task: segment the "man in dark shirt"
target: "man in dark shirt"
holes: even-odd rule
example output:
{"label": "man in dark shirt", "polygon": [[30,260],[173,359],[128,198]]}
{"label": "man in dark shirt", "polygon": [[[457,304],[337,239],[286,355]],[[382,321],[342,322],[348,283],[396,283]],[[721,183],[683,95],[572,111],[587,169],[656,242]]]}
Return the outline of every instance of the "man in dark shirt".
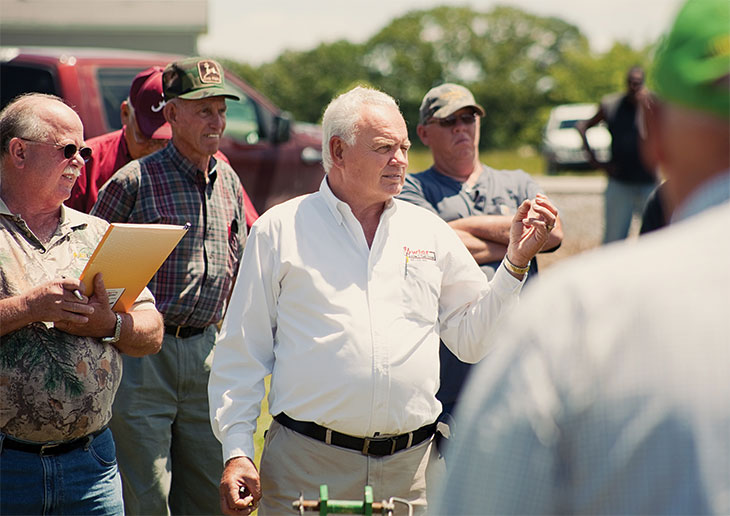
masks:
{"label": "man in dark shirt", "polygon": [[[653,171],[648,169],[643,162],[639,150],[640,104],[645,101],[648,92],[644,86],[644,70],[636,65],[630,69],[627,75],[627,92],[608,95],[602,99],[598,112],[591,119],[577,123],[575,128],[580,132],[584,146],[594,167],[605,169],[608,175],[608,183],[605,195],[605,224],[604,243],[627,238],[633,214],[641,215],[648,196],[655,186],[655,176]],[[612,137],[611,152],[611,162],[599,163],[587,140],[586,133],[588,129],[605,119]]]}
{"label": "man in dark shirt", "polygon": [[[486,113],[467,88],[457,84],[446,83],[428,90],[421,104],[417,132],[422,142],[431,149],[434,165],[425,171],[407,176],[399,198],[420,206],[440,216],[456,232],[486,276],[491,279],[504,258],[509,240],[510,221],[522,202],[545,193],[529,174],[521,170],[498,170],[481,163],[479,153],[480,121]],[[444,415],[453,414],[460,392],[472,365],[461,361],[442,343],[440,347],[440,387],[437,396],[443,407]],[[562,224],[559,216],[543,250],[557,250],[563,239]],[[531,260],[529,277],[534,277],[537,272],[537,260]]]}
{"label": "man in dark shirt", "polygon": [[163,113],[172,130],[172,139],[164,149],[120,169],[102,188],[91,212],[111,222],[191,224],[189,231],[148,285],[164,317],[165,333],[162,351],[153,357],[125,361],[123,379],[114,405],[111,427],[118,444],[118,457],[123,480],[125,509],[128,514],[213,514],[219,512],[218,485],[222,470],[220,445],[211,431],[208,410],[207,384],[217,332],[236,275],[246,236],[243,188],[237,175],[229,165],[215,157],[226,122],[226,98],[239,99],[224,81],[222,68],[215,60],[190,58],[167,65],[162,78],[165,104]]}

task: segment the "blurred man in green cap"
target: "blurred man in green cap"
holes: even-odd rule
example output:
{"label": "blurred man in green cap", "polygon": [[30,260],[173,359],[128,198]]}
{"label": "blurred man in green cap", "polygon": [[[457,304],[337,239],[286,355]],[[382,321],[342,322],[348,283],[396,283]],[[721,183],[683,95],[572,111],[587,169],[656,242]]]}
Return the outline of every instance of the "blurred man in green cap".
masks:
{"label": "blurred man in green cap", "polygon": [[672,29],[659,48],[655,64],[656,98],[646,113],[649,137],[647,151],[667,179],[666,190],[674,209],[670,225],[633,243],[619,243],[558,265],[536,281],[501,330],[501,344],[470,378],[457,420],[460,432],[448,452],[448,474],[434,514],[730,514],[730,384],[726,381],[730,355],[730,266],[730,239],[726,236],[730,213],[730,2],[726,0],[691,0],[682,7]]}
{"label": "blurred man in green cap", "polygon": [[190,230],[149,284],[165,321],[165,336],[160,354],[138,359],[125,360],[123,377],[113,409],[112,429],[117,445],[117,453],[123,481],[125,509],[128,514],[214,514],[219,512],[218,486],[222,470],[222,449],[209,427],[207,384],[217,332],[235,278],[246,237],[246,224],[242,184],[229,164],[215,158],[226,123],[226,98],[239,99],[225,82],[222,67],[212,59],[190,58],[168,64],[163,73],[164,115],[172,130],[171,142],[161,151],[130,163],[119,170],[101,190],[91,213],[113,222],[191,224]]}

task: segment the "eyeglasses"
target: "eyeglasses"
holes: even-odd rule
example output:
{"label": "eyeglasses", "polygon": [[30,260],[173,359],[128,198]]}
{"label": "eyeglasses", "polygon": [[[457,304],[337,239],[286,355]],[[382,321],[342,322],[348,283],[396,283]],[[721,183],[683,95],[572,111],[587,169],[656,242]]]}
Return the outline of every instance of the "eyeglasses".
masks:
{"label": "eyeglasses", "polygon": [[78,151],[79,153],[85,163],[88,162],[92,155],[92,149],[89,147],[83,147],[79,148],[74,144],[68,144],[64,146],[53,142],[48,142],[40,141],[19,137],[19,139],[27,142],[54,146],[60,150],[62,150],[65,158],[70,159],[74,157]]}
{"label": "eyeglasses", "polygon": [[448,117],[440,119],[435,118],[431,119],[428,123],[438,123],[442,127],[446,128],[455,126],[458,121],[460,121],[465,125],[470,125],[474,124],[477,118],[477,112],[473,112],[471,113],[465,113],[458,116],[452,115]]}

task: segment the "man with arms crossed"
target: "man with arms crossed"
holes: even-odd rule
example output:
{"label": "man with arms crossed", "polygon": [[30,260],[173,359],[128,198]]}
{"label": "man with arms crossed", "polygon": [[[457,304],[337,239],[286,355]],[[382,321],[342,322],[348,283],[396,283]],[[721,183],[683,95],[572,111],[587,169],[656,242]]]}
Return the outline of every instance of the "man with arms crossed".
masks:
{"label": "man with arms crossed", "polygon": [[[320,484],[328,484],[333,499],[360,499],[365,485],[372,485],[376,499],[398,496],[408,499],[422,512],[426,507],[427,481],[442,472],[443,464],[431,442],[441,406],[435,396],[438,383],[438,348],[440,336],[463,360],[479,361],[491,346],[490,332],[515,302],[531,259],[545,244],[556,219],[556,210],[544,196],[522,204],[514,217],[507,257],[489,284],[455,233],[440,218],[412,204],[392,199],[400,192],[405,176],[409,143],[406,125],[395,101],[385,93],[358,87],[333,100],[323,115],[323,159],[327,174],[318,192],[271,208],[254,225],[217,349],[209,386],[212,426],[223,444],[226,466],[221,482],[221,506],[226,514],[247,514],[263,494],[261,514],[280,514],[291,510],[291,502],[302,493],[315,498]],[[261,479],[253,463],[253,435],[264,388],[264,377],[271,373],[270,409],[275,418],[267,435],[261,466]]]}
{"label": "man with arms crossed", "polygon": [[[481,118],[485,116],[484,108],[477,103],[469,89],[457,84],[447,83],[430,89],[424,97],[419,112],[418,136],[431,151],[434,163],[432,167],[422,172],[408,175],[399,198],[425,208],[443,218],[458,235],[488,279],[492,278],[506,254],[512,217],[522,202],[545,192],[529,174],[521,170],[497,170],[480,162],[479,149]],[[472,365],[461,361],[442,343],[440,347],[440,387],[436,397],[443,403],[445,421],[449,422],[455,408],[459,394]],[[543,251],[554,251],[561,245],[563,235],[561,222],[559,216]],[[537,259],[531,261],[528,281],[537,275]]]}

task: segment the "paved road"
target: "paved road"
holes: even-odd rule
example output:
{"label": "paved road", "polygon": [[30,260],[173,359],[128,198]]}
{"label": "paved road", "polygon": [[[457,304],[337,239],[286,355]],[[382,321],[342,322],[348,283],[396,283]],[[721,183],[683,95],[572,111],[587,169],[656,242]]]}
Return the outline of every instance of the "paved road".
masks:
{"label": "paved road", "polygon": [[[559,261],[570,256],[585,252],[601,245],[604,227],[604,199],[603,195],[607,182],[605,176],[536,176],[535,178],[558,207],[565,233],[564,241],[560,249],[553,253],[541,254],[538,259],[541,268],[546,268]],[[639,220],[635,219],[632,224],[630,239],[638,234]]]}
{"label": "paved road", "polygon": [[607,182],[605,176],[588,176],[573,175],[569,176],[537,176],[536,179],[545,190],[548,193],[571,194],[594,194],[601,195],[605,190]]}

